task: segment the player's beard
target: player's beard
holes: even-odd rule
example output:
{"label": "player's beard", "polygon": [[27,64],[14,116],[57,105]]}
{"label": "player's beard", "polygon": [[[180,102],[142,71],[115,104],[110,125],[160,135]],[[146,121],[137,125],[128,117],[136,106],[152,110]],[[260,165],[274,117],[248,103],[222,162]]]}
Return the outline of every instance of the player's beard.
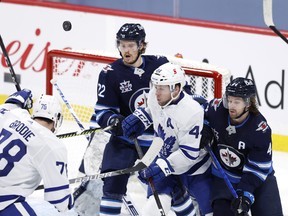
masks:
{"label": "player's beard", "polygon": [[124,64],[128,65],[132,65],[131,66],[136,63],[139,58],[141,54],[141,53],[139,50],[135,59],[134,57],[133,59],[133,55],[129,54],[130,53],[122,55],[123,60]]}

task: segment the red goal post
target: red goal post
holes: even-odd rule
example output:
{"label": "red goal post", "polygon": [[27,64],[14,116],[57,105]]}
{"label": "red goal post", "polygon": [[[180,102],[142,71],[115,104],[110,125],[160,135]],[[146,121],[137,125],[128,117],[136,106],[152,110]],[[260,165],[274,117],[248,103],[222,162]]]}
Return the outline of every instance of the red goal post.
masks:
{"label": "red goal post", "polygon": [[[47,55],[46,91],[46,93],[52,95],[53,91],[52,85],[50,82],[51,78],[56,79],[58,84],[66,98],[82,122],[88,122],[93,111],[93,108],[97,99],[97,86],[98,76],[102,68],[116,60],[120,56],[113,53],[109,53],[101,51],[50,50]],[[178,58],[173,56],[165,56],[172,62],[181,65],[187,76],[187,80],[190,85],[191,93],[203,96],[209,100],[215,97],[218,98],[222,97],[225,86],[229,83],[231,74],[228,69],[206,63],[194,61],[189,59]],[[69,120],[73,119],[67,108],[64,105],[64,118]]]}

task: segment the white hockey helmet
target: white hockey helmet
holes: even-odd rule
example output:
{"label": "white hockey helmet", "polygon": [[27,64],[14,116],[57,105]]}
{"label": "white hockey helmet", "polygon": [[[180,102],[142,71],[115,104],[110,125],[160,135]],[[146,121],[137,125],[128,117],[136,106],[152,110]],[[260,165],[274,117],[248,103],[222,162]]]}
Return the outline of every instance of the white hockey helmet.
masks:
{"label": "white hockey helmet", "polygon": [[154,71],[151,77],[151,81],[153,85],[168,85],[170,86],[170,90],[171,92],[174,91],[175,87],[176,84],[180,83],[181,87],[182,88],[183,88],[186,82],[185,75],[185,73],[181,66],[169,62],[162,65]]}
{"label": "white hockey helmet", "polygon": [[59,101],[56,97],[50,95],[46,95],[42,94],[36,101],[34,104],[32,116],[33,119],[38,117],[43,118],[45,118],[53,121],[54,123],[54,127],[55,131],[62,125],[63,117],[62,111],[62,107]]}

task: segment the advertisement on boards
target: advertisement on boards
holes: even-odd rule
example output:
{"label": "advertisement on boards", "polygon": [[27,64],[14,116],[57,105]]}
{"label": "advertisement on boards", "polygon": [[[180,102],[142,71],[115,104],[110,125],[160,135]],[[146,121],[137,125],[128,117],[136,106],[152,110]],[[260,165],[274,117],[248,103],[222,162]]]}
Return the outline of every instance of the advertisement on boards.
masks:
{"label": "advertisement on boards", "polygon": [[[116,32],[125,23],[141,23],[144,27],[147,35],[146,39],[148,43],[147,54],[155,54],[174,55],[180,52],[184,58],[200,61],[205,60],[212,64],[221,66],[230,70],[233,77],[246,77],[254,80],[257,88],[257,97],[261,110],[271,127],[274,135],[280,136],[281,143],[288,141],[288,97],[287,89],[288,79],[286,74],[288,69],[287,60],[287,45],[281,39],[265,30],[241,28],[217,25],[217,29],[214,24],[196,25],[185,20],[173,20],[148,16],[136,17],[116,13],[106,14],[89,8],[81,7],[80,11],[74,6],[65,7],[61,4],[36,5],[11,3],[7,2],[0,3],[0,19],[5,21],[0,22],[1,34],[14,69],[21,83],[21,87],[31,89],[36,95],[46,91],[46,53],[53,49],[94,50],[102,50],[117,53],[115,41]],[[6,65],[4,58],[1,54],[0,69],[0,95],[4,97],[14,92],[15,88],[9,77],[9,69]],[[64,31],[62,25],[65,20],[70,20],[72,27],[70,31]],[[17,19],[15,19],[15,11],[17,11]]]}

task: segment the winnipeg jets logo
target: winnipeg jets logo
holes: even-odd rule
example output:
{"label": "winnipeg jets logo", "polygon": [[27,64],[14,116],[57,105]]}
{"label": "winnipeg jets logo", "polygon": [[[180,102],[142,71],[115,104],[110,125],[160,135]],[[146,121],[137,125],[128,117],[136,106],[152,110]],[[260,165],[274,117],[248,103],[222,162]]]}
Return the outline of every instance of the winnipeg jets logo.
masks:
{"label": "winnipeg jets logo", "polygon": [[144,107],[143,108],[147,107],[147,97],[149,90],[149,88],[143,88],[141,89],[140,89],[134,93],[133,94],[130,99],[129,101],[129,105],[131,112],[134,112],[134,110],[140,107]]}
{"label": "winnipeg jets logo", "polygon": [[120,87],[121,93],[123,93],[127,92],[132,91],[132,83],[131,85],[130,81],[125,81],[124,79],[124,81],[120,83]]}
{"label": "winnipeg jets logo", "polygon": [[243,167],[244,159],[244,155],[240,152],[230,146],[225,145],[221,144],[218,145],[219,149],[219,155],[224,165],[228,168],[236,168],[240,169]]}
{"label": "winnipeg jets logo", "polygon": [[237,164],[237,157],[235,157],[235,155],[230,153],[229,149],[227,148],[228,149],[224,149],[220,151],[220,155],[223,162],[230,167],[235,167],[233,166],[238,165],[239,161]]}
{"label": "winnipeg jets logo", "polygon": [[261,131],[265,132],[269,127],[267,123],[268,122],[263,121],[258,124],[258,129],[257,127],[256,131]]}

